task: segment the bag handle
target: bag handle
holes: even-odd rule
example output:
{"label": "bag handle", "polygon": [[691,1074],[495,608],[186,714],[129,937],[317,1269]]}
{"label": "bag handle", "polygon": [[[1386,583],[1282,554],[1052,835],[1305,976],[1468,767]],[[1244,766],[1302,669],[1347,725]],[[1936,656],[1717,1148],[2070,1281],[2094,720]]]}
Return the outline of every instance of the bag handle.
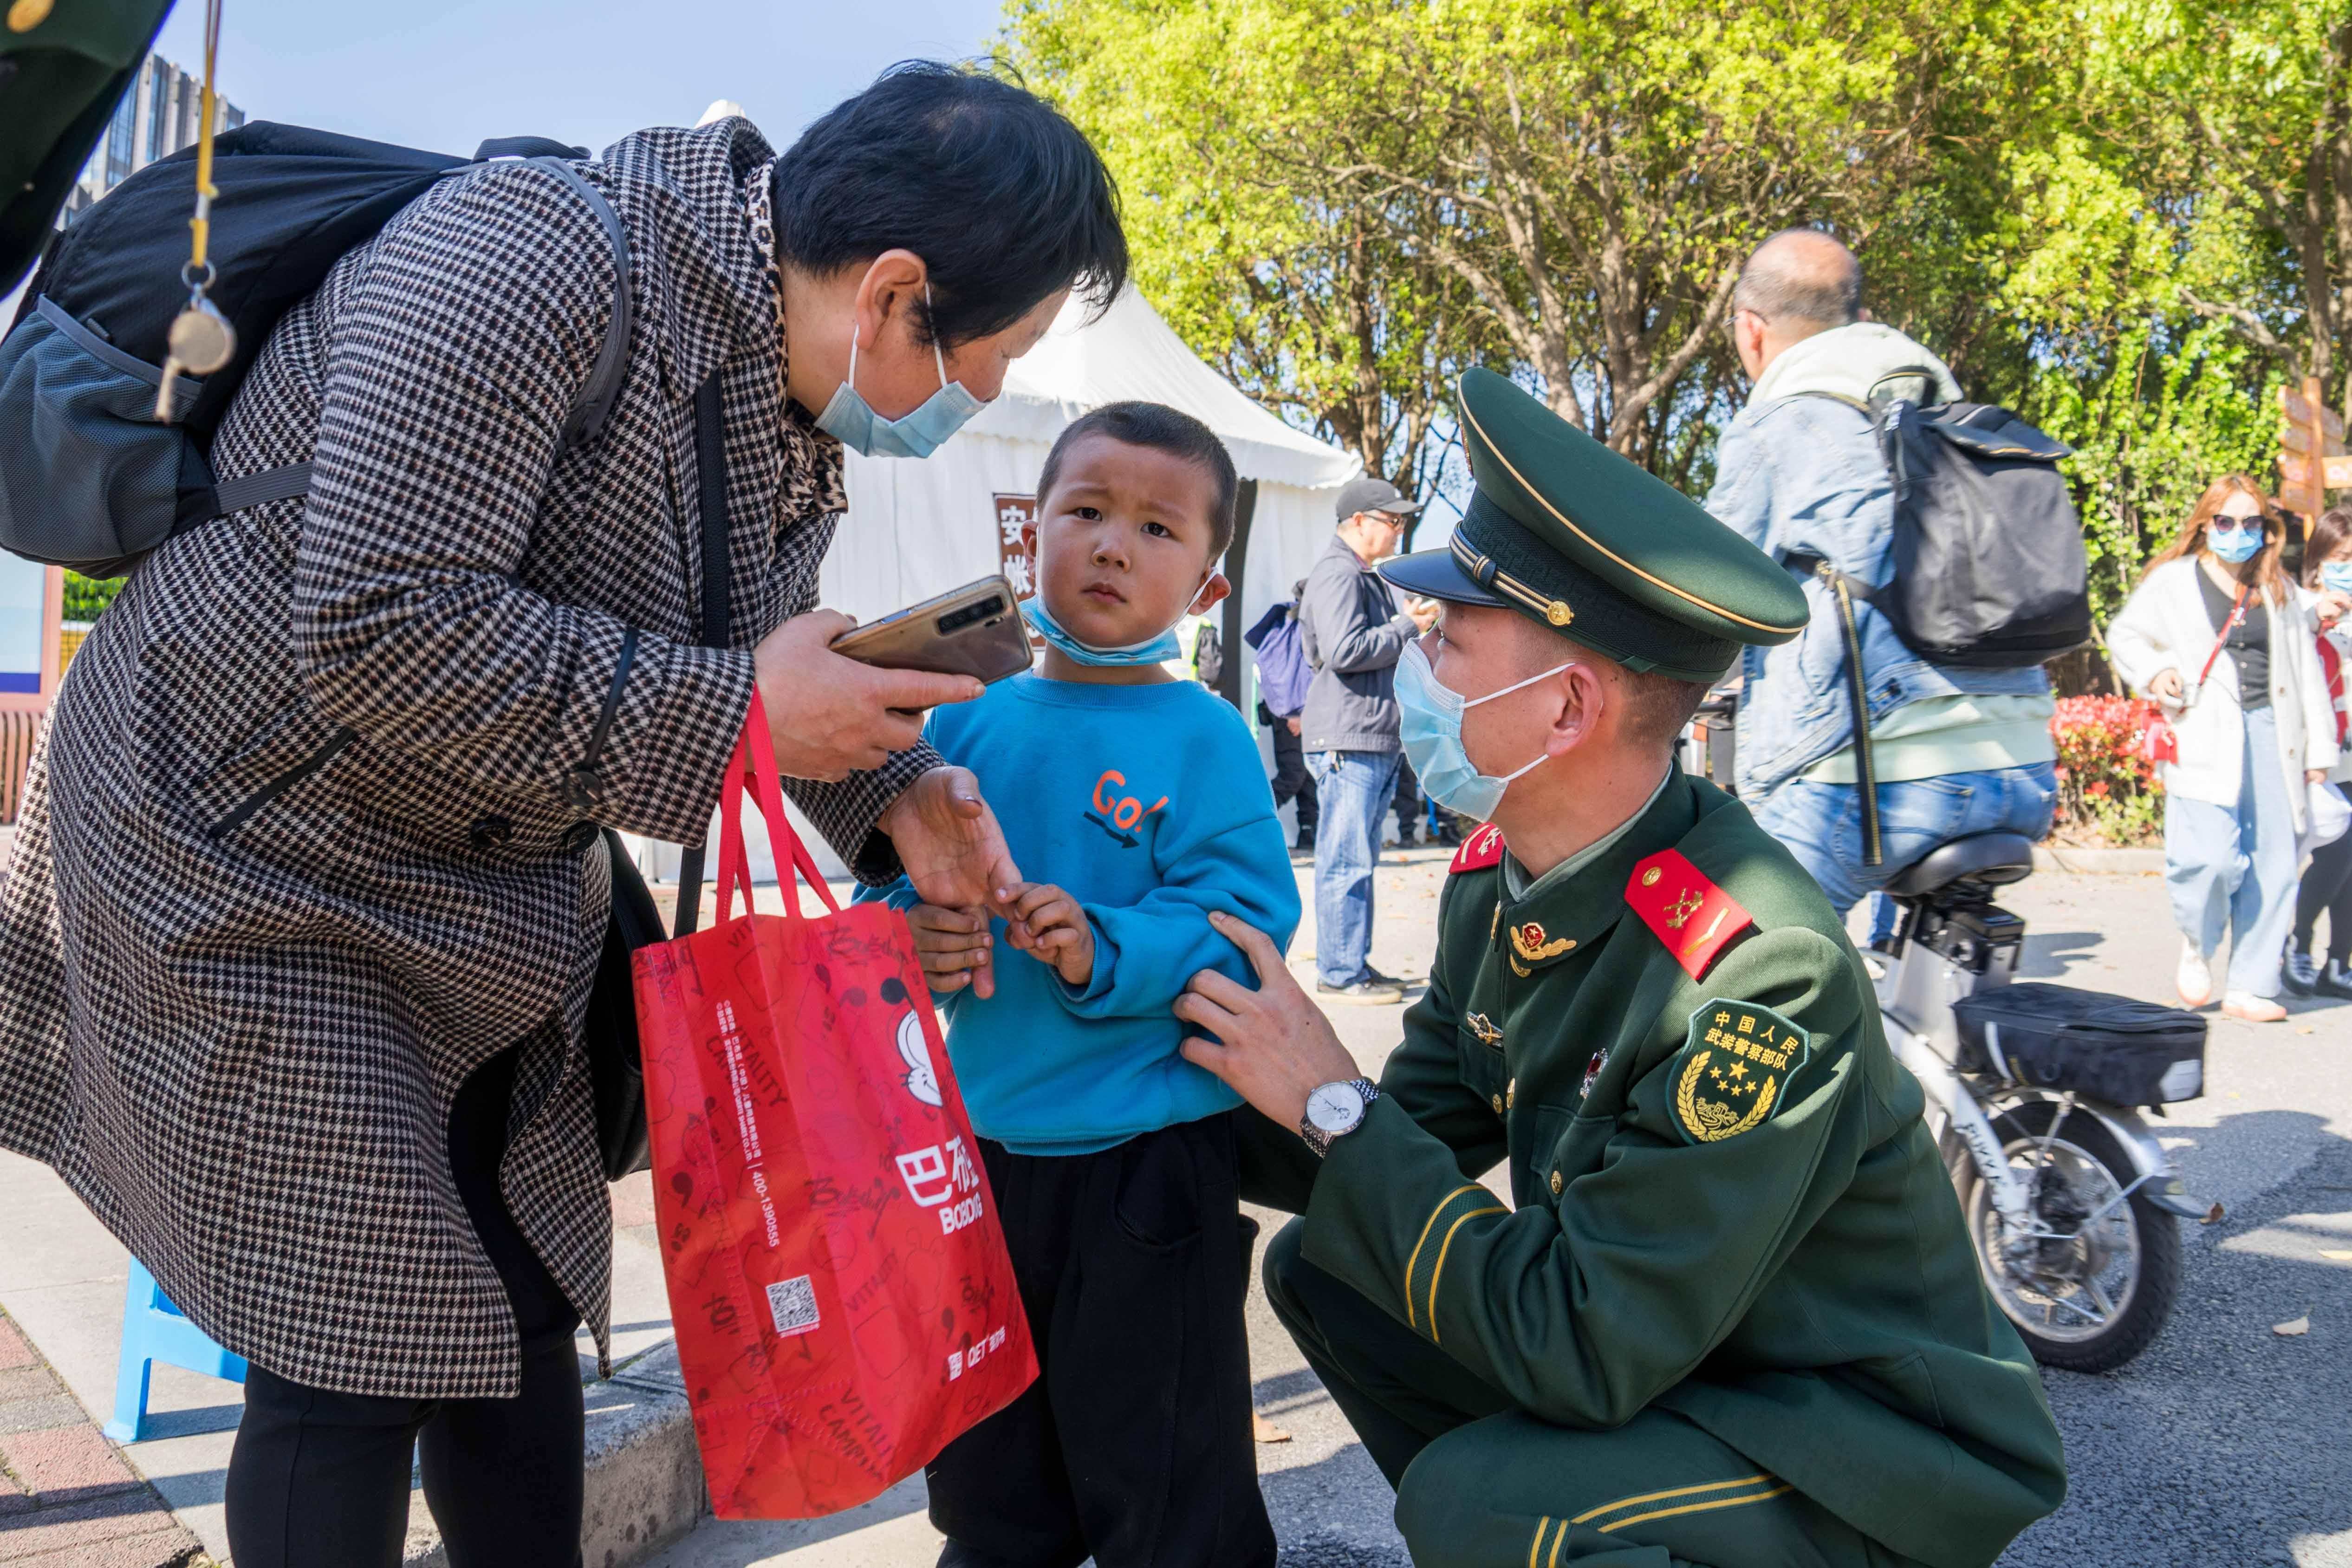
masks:
{"label": "bag handle", "polygon": [[2229,636],[2242,621],[2250,591],[2248,586],[2242,584],[2233,602],[2231,614],[2217,636],[2212,648],[2205,660],[2194,687],[2185,695],[2184,707],[2200,691]]}
{"label": "bag handle", "polygon": [[[839,914],[840,907],[785,812],[771,733],[761,699],[755,689],[729,770],[728,779],[740,788],[727,791],[728,808],[722,816],[717,917],[721,924],[732,917],[733,895],[740,885],[747,914],[752,908],[751,877],[740,819],[744,796],[748,796],[760,811],[767,826],[780,889],[784,891],[787,919],[803,920],[796,880],[805,880],[831,913]],[[786,873],[787,851],[798,879]]]}

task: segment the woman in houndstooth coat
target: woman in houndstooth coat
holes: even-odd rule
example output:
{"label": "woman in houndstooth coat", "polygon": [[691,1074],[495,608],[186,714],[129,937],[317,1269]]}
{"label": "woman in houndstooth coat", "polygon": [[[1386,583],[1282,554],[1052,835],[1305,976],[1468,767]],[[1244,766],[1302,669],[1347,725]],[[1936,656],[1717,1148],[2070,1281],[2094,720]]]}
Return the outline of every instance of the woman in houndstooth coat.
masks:
{"label": "woman in houndstooth coat", "polygon": [[[619,212],[632,251],[626,376],[599,436],[565,447],[562,431],[614,318],[614,265],[597,215],[552,173],[514,161],[441,182],[350,257],[274,331],[212,448],[221,478],[310,459],[310,490],[180,534],[141,565],[76,658],[34,763],[0,916],[0,1144],[53,1165],[200,1327],[254,1364],[227,1498],[239,1568],[397,1562],[413,1437],[455,1563],[565,1564],[578,1555],[581,1449],[577,1323],[606,1349],[611,1227],[579,1032],[609,895],[601,826],[678,842],[699,838],[755,686],[798,803],[862,878],[913,873],[933,902],[975,904],[1014,872],[969,775],[944,766],[903,711],[977,695],[973,681],[866,669],[826,650],[845,619],[814,608],[819,566],[844,504],[835,405],[902,417],[951,380],[985,401],[1076,286],[1107,300],[1126,262],[1109,179],[1079,133],[1019,89],[946,68],[902,68],[817,122],[781,161],[746,121],[634,134],[577,169]],[[692,401],[714,372],[723,391],[732,647],[698,647],[699,540]]]}

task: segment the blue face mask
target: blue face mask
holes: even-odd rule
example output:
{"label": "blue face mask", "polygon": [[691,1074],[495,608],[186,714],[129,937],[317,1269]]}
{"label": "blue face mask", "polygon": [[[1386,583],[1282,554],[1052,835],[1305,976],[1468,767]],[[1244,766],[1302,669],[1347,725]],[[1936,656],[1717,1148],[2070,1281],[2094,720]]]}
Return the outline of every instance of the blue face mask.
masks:
{"label": "blue face mask", "polygon": [[[881,417],[855,388],[858,347],[854,329],[848,375],[817,419],[818,427],[837,437],[846,447],[867,457],[927,458],[985,405],[959,383],[947,380],[942,352],[935,340],[933,346],[941,387],[913,411],[896,420]],[[928,306],[931,293],[927,283],[926,297]]]}
{"label": "blue face mask", "polygon": [[2320,580],[2323,586],[2338,592],[2352,593],[2352,562],[2331,562],[2322,563],[2319,572]]}
{"label": "blue face mask", "polygon": [[1052,646],[1080,665],[1098,667],[1156,665],[1181,657],[1181,645],[1172,626],[1155,637],[1121,647],[1100,648],[1080,642],[1050,614],[1040,596],[1021,601],[1020,607],[1030,625]]}
{"label": "blue face mask", "polygon": [[2230,564],[2242,563],[2259,552],[2265,542],[2263,530],[2259,526],[2244,529],[2226,529],[2217,526],[2209,526],[2207,532],[2208,546],[2216,556]]}
{"label": "blue face mask", "polygon": [[1462,739],[1462,723],[1466,710],[1549,679],[1576,663],[1570,660],[1538,675],[1476,699],[1467,700],[1439,682],[1418,642],[1409,644],[1395,665],[1394,690],[1400,707],[1402,744],[1424,793],[1443,805],[1477,822],[1491,821],[1509,784],[1548,760],[1547,752],[1501,778],[1481,774],[1467,755]]}

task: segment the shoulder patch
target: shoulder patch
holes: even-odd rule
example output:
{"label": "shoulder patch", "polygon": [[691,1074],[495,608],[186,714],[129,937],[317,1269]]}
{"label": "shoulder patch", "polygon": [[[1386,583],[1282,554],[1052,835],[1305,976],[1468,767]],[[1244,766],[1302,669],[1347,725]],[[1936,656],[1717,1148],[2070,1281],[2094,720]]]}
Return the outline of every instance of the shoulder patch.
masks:
{"label": "shoulder patch", "polygon": [[1810,1034],[1774,1010],[1751,1003],[1717,997],[1691,1014],[1686,1042],[1671,1065],[1672,1114],[1677,1131],[1688,1144],[1726,1141],[1764,1124],[1789,1103],[1791,1085],[1810,1061]]}
{"label": "shoulder patch", "polygon": [[1697,980],[1724,948],[1755,923],[1747,910],[1677,850],[1669,848],[1636,862],[1624,890],[1625,903],[1645,922],[1691,977]]}
{"label": "shoulder patch", "polygon": [[1502,831],[1491,824],[1477,828],[1460,846],[1449,867],[1449,875],[1491,868],[1498,864],[1506,847]]}

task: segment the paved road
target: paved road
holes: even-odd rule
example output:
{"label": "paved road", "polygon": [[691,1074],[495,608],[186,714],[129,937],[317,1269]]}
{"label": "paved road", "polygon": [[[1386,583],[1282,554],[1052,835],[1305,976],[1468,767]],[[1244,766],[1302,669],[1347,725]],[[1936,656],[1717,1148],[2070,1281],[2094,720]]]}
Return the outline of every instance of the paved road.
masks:
{"label": "paved road", "polygon": [[[2191,1568],[2273,1563],[2352,1568],[2352,1486],[2346,1486],[2347,1413],[2352,1403],[2352,1005],[2304,1004],[2287,1024],[2260,1027],[2213,1018],[2207,1099],[2179,1108],[2161,1130],[2197,1195],[2226,1204],[2222,1224],[2189,1227],[2185,1287],[2172,1326],[2137,1363],[2102,1377],[2050,1373],[2044,1381],[2067,1440],[2074,1490],[2064,1509],[2019,1540],[2003,1568]],[[1295,1436],[1258,1452],[1287,1568],[1401,1568],[1408,1560],[1390,1521],[1391,1494],[1257,1294],[1250,1318],[1258,1406]],[[2165,999],[2177,949],[2158,878],[2043,874],[2012,889],[2005,902],[2030,922],[2028,973],[2087,987]],[[909,1483],[854,1516],[802,1525],[709,1525],[658,1563],[664,1568],[929,1568],[939,1540],[924,1523],[919,1484]],[[1395,974],[1424,974],[1443,858],[1426,854],[1382,871],[1377,965]],[[1395,1039],[1393,1010],[1344,1009],[1334,1019],[1360,1062],[1374,1071]],[[2285,1339],[2271,1328],[2305,1315],[2310,1332]]]}

